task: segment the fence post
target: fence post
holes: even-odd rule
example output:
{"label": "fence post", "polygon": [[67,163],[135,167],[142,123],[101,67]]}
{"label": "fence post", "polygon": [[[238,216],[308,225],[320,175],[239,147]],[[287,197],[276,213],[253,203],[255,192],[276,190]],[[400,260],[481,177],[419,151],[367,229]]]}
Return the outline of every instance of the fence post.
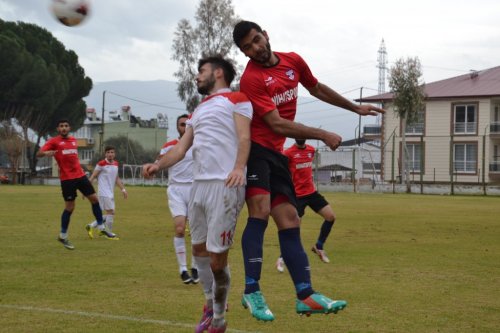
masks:
{"label": "fence post", "polygon": [[352,175],[353,189],[355,194],[357,192],[356,183],[356,160],[355,153],[356,155],[356,150],[357,149],[353,148],[352,167]]}
{"label": "fence post", "polygon": [[424,147],[423,136],[420,136],[420,148],[421,146],[420,153],[420,193],[423,194],[423,181],[424,163],[424,155],[425,157],[424,151]]}
{"label": "fence post", "polygon": [[449,155],[450,163],[449,161],[450,167],[450,171],[449,169],[450,175],[450,187],[451,195],[454,195],[454,186],[453,173],[454,169],[453,156],[453,135],[451,135],[450,138],[450,150]]}
{"label": "fence post", "polygon": [[395,193],[395,180],[394,176],[395,170],[395,135],[393,135],[392,146],[392,151],[391,162],[392,164],[391,177],[393,192],[394,195]]}
{"label": "fence post", "polygon": [[482,175],[483,191],[483,195],[487,195],[486,186],[486,181],[485,176],[486,172],[486,168],[485,164],[486,160],[485,156],[486,140],[486,135],[483,135],[482,146]]}

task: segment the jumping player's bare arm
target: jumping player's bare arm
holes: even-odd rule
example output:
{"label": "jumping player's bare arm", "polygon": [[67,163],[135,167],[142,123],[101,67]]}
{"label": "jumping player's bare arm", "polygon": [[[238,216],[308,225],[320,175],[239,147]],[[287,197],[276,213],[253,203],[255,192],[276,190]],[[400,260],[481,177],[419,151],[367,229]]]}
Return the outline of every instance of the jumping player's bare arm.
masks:
{"label": "jumping player's bare arm", "polygon": [[160,158],[161,159],[154,163],[143,164],[143,176],[146,178],[150,178],[156,173],[160,170],[170,167],[178,162],[183,159],[186,153],[193,143],[193,130],[191,127],[187,127],[184,134],[176,145]]}
{"label": "jumping player's bare arm", "polygon": [[302,139],[314,139],[322,141],[333,150],[337,149],[343,139],[335,133],[326,131],[322,129],[307,126],[300,123],[288,120],[281,117],[277,109],[276,109],[264,115],[263,119],[272,130],[276,133],[286,137]]}
{"label": "jumping player's bare arm", "polygon": [[236,129],[236,133],[238,137],[238,150],[234,168],[228,176],[224,184],[229,187],[237,186],[241,186],[245,184],[245,169],[247,162],[250,150],[250,127],[251,119],[237,113],[234,113],[234,118]]}
{"label": "jumping player's bare arm", "polygon": [[55,155],[57,151],[55,150],[47,150],[45,151],[39,150],[36,155],[38,157],[43,157],[48,156],[46,157],[51,157]]}
{"label": "jumping player's bare arm", "polygon": [[374,116],[385,113],[385,110],[374,106],[369,104],[359,105],[353,103],[339,94],[335,91],[326,85],[319,82],[317,85],[311,88],[307,88],[310,94],[315,97],[325,102],[342,108],[363,116],[370,115]]}

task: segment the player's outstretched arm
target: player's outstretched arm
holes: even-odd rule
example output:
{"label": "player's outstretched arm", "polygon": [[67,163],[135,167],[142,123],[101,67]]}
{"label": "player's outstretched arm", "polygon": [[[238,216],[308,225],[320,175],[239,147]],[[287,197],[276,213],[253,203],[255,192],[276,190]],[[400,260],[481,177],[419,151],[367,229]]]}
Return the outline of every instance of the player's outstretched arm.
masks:
{"label": "player's outstretched arm", "polygon": [[55,155],[57,151],[55,150],[46,150],[44,151],[40,149],[36,154],[36,156],[40,158],[41,157],[49,156],[50,157]]}
{"label": "player's outstretched arm", "polygon": [[185,133],[176,145],[160,158],[160,159],[153,163],[143,164],[143,176],[146,178],[151,178],[154,174],[163,169],[168,168],[183,159],[188,149],[192,146],[193,142],[193,131],[191,127],[187,127]]}
{"label": "player's outstretched arm", "polygon": [[311,88],[307,88],[311,95],[325,102],[345,109],[364,116],[369,115],[376,116],[376,115],[385,113],[385,110],[369,104],[358,105],[353,103],[339,94],[335,91],[326,85],[319,82],[316,86]]}
{"label": "player's outstretched arm", "polygon": [[322,129],[306,126],[300,123],[288,120],[281,117],[277,109],[276,109],[264,115],[263,119],[274,132],[280,135],[291,138],[304,139],[312,139],[321,140],[333,150],[337,149],[342,142],[342,138],[334,132],[330,132]]}
{"label": "player's outstretched arm", "polygon": [[234,120],[236,129],[236,133],[238,138],[238,146],[237,155],[234,167],[228,176],[224,184],[229,187],[238,186],[243,186],[245,183],[246,174],[245,176],[245,169],[247,162],[250,150],[251,143],[250,142],[250,127],[251,119],[238,113],[234,113]]}

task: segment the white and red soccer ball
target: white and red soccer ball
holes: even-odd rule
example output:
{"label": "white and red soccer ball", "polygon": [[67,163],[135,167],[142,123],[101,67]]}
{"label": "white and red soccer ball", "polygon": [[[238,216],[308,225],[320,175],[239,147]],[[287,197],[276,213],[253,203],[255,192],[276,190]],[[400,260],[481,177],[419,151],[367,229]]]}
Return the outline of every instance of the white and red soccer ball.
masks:
{"label": "white and red soccer ball", "polygon": [[90,0],[52,0],[51,9],[58,21],[67,26],[75,26],[81,24],[85,20],[86,20],[90,13]]}

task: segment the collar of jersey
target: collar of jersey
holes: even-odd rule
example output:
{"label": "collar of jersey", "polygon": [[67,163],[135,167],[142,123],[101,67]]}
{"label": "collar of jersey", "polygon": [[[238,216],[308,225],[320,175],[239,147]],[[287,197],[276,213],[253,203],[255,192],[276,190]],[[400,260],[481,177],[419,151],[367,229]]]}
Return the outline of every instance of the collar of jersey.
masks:
{"label": "collar of jersey", "polygon": [[202,102],[204,102],[216,96],[223,94],[232,92],[230,88],[221,88],[214,93],[204,98]]}

